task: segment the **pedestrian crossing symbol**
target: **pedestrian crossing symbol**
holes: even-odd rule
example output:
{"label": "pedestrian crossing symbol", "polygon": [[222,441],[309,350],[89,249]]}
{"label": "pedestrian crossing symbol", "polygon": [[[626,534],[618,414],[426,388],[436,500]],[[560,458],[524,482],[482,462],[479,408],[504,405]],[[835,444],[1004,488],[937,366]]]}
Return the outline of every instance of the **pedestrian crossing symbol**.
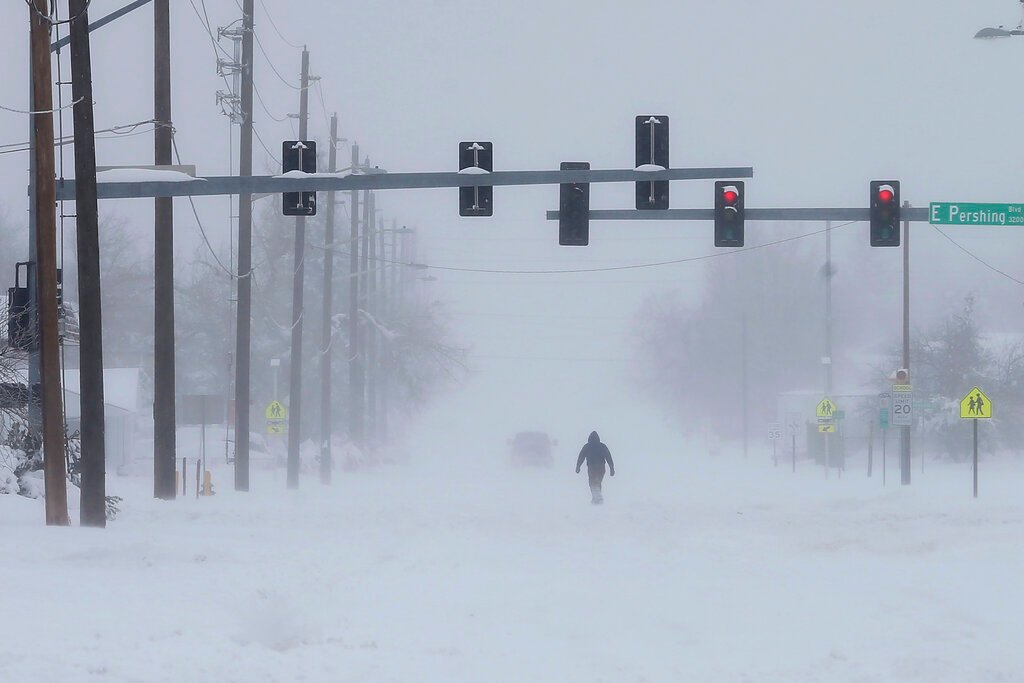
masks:
{"label": "pedestrian crossing symbol", "polygon": [[267,421],[286,420],[287,418],[287,409],[277,400],[273,400],[267,407],[265,413]]}
{"label": "pedestrian crossing symbol", "polygon": [[823,423],[819,423],[818,428],[820,433],[835,433],[836,430],[834,422],[825,422]]}
{"label": "pedestrian crossing symbol", "polygon": [[835,419],[838,408],[836,406],[829,397],[825,397],[817,404],[816,414],[819,419],[829,419],[827,420]]}
{"label": "pedestrian crossing symbol", "polygon": [[960,417],[964,419],[992,419],[992,404],[990,400],[978,387],[974,387],[963,399],[960,403]]}
{"label": "pedestrian crossing symbol", "polygon": [[286,433],[287,429],[287,423],[283,422],[268,422],[267,427],[267,433],[271,435],[281,435]]}

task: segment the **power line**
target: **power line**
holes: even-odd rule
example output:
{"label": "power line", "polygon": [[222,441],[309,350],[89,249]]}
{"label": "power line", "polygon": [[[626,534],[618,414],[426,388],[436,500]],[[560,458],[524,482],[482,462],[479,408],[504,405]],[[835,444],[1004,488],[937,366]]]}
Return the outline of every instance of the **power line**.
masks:
{"label": "power line", "polygon": [[[270,68],[280,81],[288,87],[294,90],[303,90],[303,87],[294,85],[287,80],[280,72],[274,64],[259,38],[259,34],[254,29],[253,34],[256,43]],[[307,84],[306,89],[312,86],[308,85]]]}
{"label": "power line", "polygon": [[936,225],[931,225],[934,229],[951,243],[968,256],[992,271],[1008,279],[1017,284],[1024,285],[1024,281],[1021,280],[1001,270],[990,264],[957,242]]}
{"label": "power line", "polygon": [[568,274],[606,272],[642,269],[708,260],[761,249],[795,241],[823,234],[827,232],[851,225],[860,221],[851,221],[827,228],[758,245],[698,256],[646,263],[594,268],[530,270],[501,270],[466,268],[400,262],[379,258],[375,260],[427,269],[458,272],[497,274],[532,275]]}
{"label": "power line", "polygon": [[[327,129],[330,130],[330,117],[327,110],[321,79],[318,78],[315,82],[318,90],[319,100]],[[331,140],[331,144],[335,144],[335,141]]]}
{"label": "power line", "polygon": [[81,17],[85,15],[89,8],[92,0],[87,0],[81,12],[75,16],[64,20],[58,20],[55,18],[57,14],[57,10],[56,1],[52,6],[51,15],[47,15],[40,11],[33,0],[25,0],[26,4],[41,18],[52,26],[57,26],[63,24],[69,24],[77,20]]}
{"label": "power line", "polygon": [[254,126],[253,128],[253,133],[256,138],[260,144],[273,161],[274,160],[278,167],[280,167],[280,163],[277,158],[277,155],[268,148],[266,144],[263,140],[258,131]]}
{"label": "power line", "polygon": [[302,46],[291,42],[285,38],[273,19],[263,0],[260,0],[260,4],[271,25],[281,40],[292,48],[301,49]]}
{"label": "power line", "polygon": [[83,98],[81,97],[68,104],[51,109],[34,111],[32,110],[23,110],[0,105],[0,110],[8,111],[13,113],[30,115],[49,114],[55,113],[67,109],[72,108],[76,105],[81,102]]}
{"label": "power line", "polygon": [[[96,139],[115,139],[150,133],[153,129],[135,130],[141,126],[154,123],[156,128],[163,124],[151,119],[144,121],[97,130]],[[0,144],[0,154],[27,152],[30,148],[28,142]],[[55,140],[55,146],[61,146],[74,143],[74,135],[60,137]],[[112,135],[101,136],[100,133],[112,133]]]}
{"label": "power line", "polygon": [[[196,208],[193,197],[189,196],[189,202],[203,241],[218,266],[231,278],[237,277],[229,268],[224,265],[214,250],[208,238]],[[182,163],[176,142],[176,138],[172,129],[171,140],[175,156],[179,165]]]}
{"label": "power line", "polygon": [[257,99],[266,115],[276,122],[284,122],[289,118],[285,115],[278,117],[271,113],[264,101],[260,92],[255,83],[253,83],[253,89]]}

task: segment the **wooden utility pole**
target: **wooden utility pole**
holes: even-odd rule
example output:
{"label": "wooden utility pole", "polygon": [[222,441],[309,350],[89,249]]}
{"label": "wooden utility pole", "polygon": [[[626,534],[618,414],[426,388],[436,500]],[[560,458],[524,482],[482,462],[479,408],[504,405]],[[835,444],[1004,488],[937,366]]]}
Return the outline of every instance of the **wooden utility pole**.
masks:
{"label": "wooden utility pole", "polygon": [[[327,205],[325,213],[323,304],[322,319],[321,361],[320,368],[321,379],[320,432],[320,475],[322,484],[330,484],[332,475],[331,427],[332,409],[332,363],[333,331],[332,320],[334,303],[333,299],[334,287],[333,274],[335,242],[335,191],[330,191],[327,195]],[[337,171],[337,114],[333,114],[330,121],[328,172],[333,173]]]}
{"label": "wooden utility pole", "polygon": [[[234,486],[237,491],[249,491],[250,378],[251,372],[251,314],[252,292],[251,265],[252,233],[252,194],[238,194],[238,264],[235,389],[234,416],[235,455],[234,472]],[[240,105],[243,119],[240,128],[240,152],[239,175],[246,178],[252,175],[253,113],[253,52],[254,0],[243,0],[243,21]]]}
{"label": "wooden utility pole", "polygon": [[[302,362],[304,271],[305,216],[299,215],[296,219],[294,250],[293,295],[293,308],[291,338],[291,352],[288,427],[287,486],[291,490],[299,487],[299,476],[301,433],[302,381]],[[309,52],[303,47],[300,89],[299,140],[307,140],[309,69]]]}
{"label": "wooden utility pole", "polygon": [[377,297],[377,271],[379,264],[377,258],[376,203],[376,193],[370,193],[367,209],[369,217],[365,227],[366,231],[364,242],[366,246],[365,273],[366,291],[364,307],[366,318],[366,336],[365,340],[367,381],[367,433],[371,444],[377,444],[378,426],[378,338],[379,331],[376,326],[378,314]]}
{"label": "wooden utility pole", "polygon": [[[349,439],[360,448],[363,446],[363,425],[364,385],[362,369],[361,348],[359,342],[359,315],[358,311],[360,294],[359,259],[360,254],[359,233],[359,190],[352,190],[350,200],[350,217],[349,312],[348,318],[349,338],[348,358],[349,370]],[[359,165],[359,146],[353,143],[351,153],[351,167],[354,174]]]}
{"label": "wooden utility pole", "polygon": [[[379,442],[383,443],[387,440],[388,428],[389,372],[389,343],[385,335],[380,335],[377,353],[378,393],[377,425],[377,437]],[[389,312],[390,296],[387,277],[389,272],[394,268],[393,264],[388,263],[386,245],[386,235],[383,216],[378,219],[378,236],[380,260],[377,271],[379,278],[376,310],[378,319],[381,324],[390,326],[390,317]]]}
{"label": "wooden utility pole", "polygon": [[65,441],[61,387],[58,329],[57,288],[54,133],[53,126],[52,78],[49,43],[50,24],[48,0],[29,0],[32,77],[32,114],[35,145],[35,208],[38,230],[36,245],[36,271],[38,298],[38,341],[41,359],[42,421],[45,496],[46,525],[69,525],[66,484]]}
{"label": "wooden utility pole", "polygon": [[[902,352],[903,368],[907,370],[908,376],[908,382],[912,381],[910,374],[910,329],[909,246],[909,220],[905,220],[903,227],[903,347]],[[901,436],[901,455],[900,459],[901,485],[911,485],[911,426],[902,426],[900,430]],[[905,214],[910,207],[909,200],[903,204]]]}
{"label": "wooden utility pole", "polygon": [[[154,494],[158,499],[173,500],[176,494],[175,479],[176,449],[174,305],[173,275],[173,206],[171,197],[155,198],[155,248],[154,371]],[[154,79],[155,165],[168,165],[172,164],[172,119],[171,112],[169,0],[154,0]]]}
{"label": "wooden utility pole", "polygon": [[82,526],[105,527],[106,518],[105,491],[105,439],[101,300],[95,136],[88,10],[89,0],[69,0],[71,65],[72,80],[76,194],[76,228],[78,272],[80,340],[81,454],[81,490],[80,517]]}

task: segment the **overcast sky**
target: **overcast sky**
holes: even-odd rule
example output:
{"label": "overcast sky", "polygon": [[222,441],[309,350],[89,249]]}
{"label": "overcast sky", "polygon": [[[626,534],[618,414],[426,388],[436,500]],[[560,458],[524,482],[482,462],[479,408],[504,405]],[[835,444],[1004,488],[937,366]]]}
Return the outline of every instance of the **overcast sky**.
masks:
{"label": "overcast sky", "polygon": [[[971,38],[981,26],[1018,23],[1019,9],[1015,0],[861,0],[854,2],[724,0],[645,2],[522,0],[515,2],[378,2],[257,0],[257,87],[274,118],[297,111],[298,92],[276,76],[269,63],[292,85],[297,81],[301,54],[282,39],[308,45],[312,73],[322,78],[310,102],[312,137],[325,138],[326,112],[338,112],[341,136],[357,141],[373,162],[392,171],[443,171],[457,168],[457,142],[472,139],[493,140],[495,169],[554,169],[561,160],[588,160],[596,168],[627,168],[633,165],[633,117],[641,112],[670,115],[673,167],[753,165],[746,206],[866,206],[869,179],[901,179],[904,198],[921,207],[931,201],[1023,201],[1020,68],[1024,65],[1024,38],[981,42]],[[511,275],[434,271],[437,282],[423,284],[447,300],[461,339],[474,349],[479,376],[469,395],[489,397],[495,427],[529,427],[568,410],[572,429],[616,411],[632,389],[622,383],[629,320],[644,295],[670,287],[698,297],[704,266],[692,264],[599,274]],[[435,265],[489,269],[563,269],[632,264],[713,253],[711,224],[592,224],[590,249],[558,248],[556,224],[544,220],[544,211],[557,207],[557,188],[497,188],[492,219],[459,219],[456,190],[393,192],[380,197],[387,216],[419,229],[422,260]],[[203,174],[225,174],[237,149],[214,95],[226,85],[216,74],[214,49],[189,0],[172,0],[174,126],[181,154]],[[97,128],[152,118],[152,10],[145,7],[92,35]],[[914,286],[929,310],[971,288],[992,305],[988,322],[1002,329],[1019,329],[1024,295],[1018,285],[974,262],[928,226],[916,232]],[[27,109],[28,11],[19,0],[6,1],[0,26],[6,57],[0,76],[0,106]],[[994,265],[1024,280],[1019,237],[1008,229],[951,229],[956,240]],[[0,154],[0,205],[10,221],[24,217],[27,154]],[[899,251],[878,249],[857,256],[885,261],[888,282],[870,284],[881,296],[879,324],[892,337],[898,332]],[[99,164],[152,163],[152,135],[100,141]],[[131,219],[143,244],[152,243],[151,202],[107,201],[100,212]],[[197,202],[219,249],[227,249],[229,216],[225,198]],[[710,207],[711,181],[672,184],[673,207]],[[294,134],[292,120],[277,122],[257,105],[256,129],[272,151]],[[592,208],[633,208],[632,185],[591,187]],[[199,237],[186,203],[176,203],[176,237],[182,257],[190,255]],[[869,239],[865,223],[836,231],[836,261]],[[0,145],[25,140],[26,116],[0,111]],[[204,0],[213,26],[225,26],[241,15],[235,0]],[[748,225],[747,245],[767,242],[780,233],[770,225]],[[93,20],[124,4],[124,0],[93,0]],[[257,145],[256,172],[272,171],[275,161]],[[841,277],[836,287],[861,286]],[[808,223],[795,232],[822,228]]]}

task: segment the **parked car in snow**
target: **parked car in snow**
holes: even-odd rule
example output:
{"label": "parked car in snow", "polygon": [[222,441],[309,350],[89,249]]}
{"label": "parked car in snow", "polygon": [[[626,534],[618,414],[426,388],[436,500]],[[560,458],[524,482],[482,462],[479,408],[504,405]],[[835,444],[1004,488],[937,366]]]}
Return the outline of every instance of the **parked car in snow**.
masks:
{"label": "parked car in snow", "polygon": [[550,438],[547,433],[536,431],[524,431],[518,433],[506,442],[510,447],[510,463],[517,467],[532,466],[551,467],[554,462],[552,448],[557,445],[557,441]]}

